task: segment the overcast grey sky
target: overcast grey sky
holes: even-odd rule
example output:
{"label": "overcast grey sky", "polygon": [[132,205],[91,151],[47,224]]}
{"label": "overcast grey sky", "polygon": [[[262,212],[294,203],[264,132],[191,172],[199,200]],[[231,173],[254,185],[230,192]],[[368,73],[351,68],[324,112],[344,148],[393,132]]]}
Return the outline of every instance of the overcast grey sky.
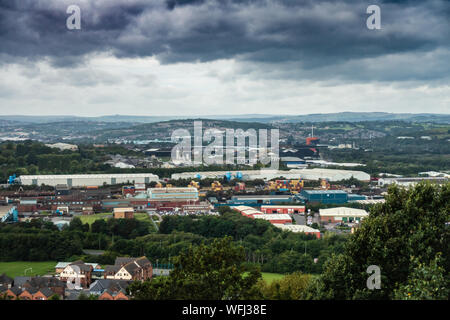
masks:
{"label": "overcast grey sky", "polygon": [[[450,113],[450,0],[374,1],[341,0],[337,1],[315,0],[108,0],[0,0],[0,114],[96,116],[110,114],[154,115],[274,114],[300,114],[348,111],[365,111]],[[381,7],[381,30],[369,30],[366,26],[366,8],[373,3]],[[81,30],[67,30],[67,7],[73,3],[81,8]]]}

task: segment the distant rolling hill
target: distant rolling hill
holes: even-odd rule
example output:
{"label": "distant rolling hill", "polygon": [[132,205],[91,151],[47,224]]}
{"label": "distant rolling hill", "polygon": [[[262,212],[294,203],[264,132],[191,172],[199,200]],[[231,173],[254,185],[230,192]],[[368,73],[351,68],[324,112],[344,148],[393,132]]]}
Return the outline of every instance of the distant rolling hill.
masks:
{"label": "distant rolling hill", "polygon": [[[201,117],[215,120],[226,120],[242,122],[258,122],[262,123],[281,122],[320,122],[345,121],[350,122],[373,121],[380,121],[399,120],[417,122],[450,123],[450,114],[439,114],[423,113],[419,114],[405,113],[365,112],[341,112],[339,113],[324,113],[301,115],[273,115],[257,114],[235,115],[219,115],[203,116]],[[1,120],[13,122],[32,123],[41,123],[79,121],[112,122],[151,123],[172,120],[193,119],[198,118],[201,116],[148,116],[126,115],[111,115],[92,117],[66,116],[32,116],[10,115],[0,116]]]}

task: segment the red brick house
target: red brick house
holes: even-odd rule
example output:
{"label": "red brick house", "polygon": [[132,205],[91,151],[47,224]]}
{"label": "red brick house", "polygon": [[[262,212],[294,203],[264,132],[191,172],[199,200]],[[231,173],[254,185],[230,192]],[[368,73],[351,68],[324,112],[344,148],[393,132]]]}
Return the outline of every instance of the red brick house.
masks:
{"label": "red brick house", "polygon": [[14,287],[9,288],[4,292],[1,294],[6,295],[7,298],[11,300],[16,300],[18,296],[22,293],[22,290],[18,287],[14,286]]}
{"label": "red brick house", "polygon": [[111,290],[105,290],[102,295],[100,295],[98,299],[101,300],[129,300],[129,298],[122,292],[124,291],[115,292],[109,291]]}
{"label": "red brick house", "polygon": [[65,293],[65,290],[66,284],[62,281],[56,278],[52,277],[32,277],[32,278],[24,283],[22,287],[25,288],[36,288],[37,290],[44,289],[48,289],[52,291],[52,294],[57,294],[61,297],[63,297]]}
{"label": "red brick house", "polygon": [[51,289],[47,288],[42,288],[33,295],[33,300],[47,300],[52,296],[55,294]]}
{"label": "red brick house", "polygon": [[22,291],[22,293],[17,297],[21,300],[33,300],[33,296],[38,290],[34,288],[27,288]]}
{"label": "red brick house", "polygon": [[114,266],[105,266],[105,271],[104,275],[105,279],[127,280],[142,281],[147,279],[151,279],[153,275],[153,270],[151,262],[145,257],[135,258],[121,257],[117,257]]}

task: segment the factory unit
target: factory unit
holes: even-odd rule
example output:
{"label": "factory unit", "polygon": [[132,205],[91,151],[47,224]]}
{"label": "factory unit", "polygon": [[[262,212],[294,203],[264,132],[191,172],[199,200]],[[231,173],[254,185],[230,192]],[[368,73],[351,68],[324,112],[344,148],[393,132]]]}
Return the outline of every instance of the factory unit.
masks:
{"label": "factory unit", "polygon": [[191,187],[180,188],[149,188],[147,191],[149,201],[150,200],[165,201],[188,200],[197,201],[199,198],[199,194],[197,188]]}
{"label": "factory unit", "polygon": [[256,214],[256,215],[263,214],[263,212],[248,206],[237,206],[233,208],[236,212],[237,211],[241,213],[241,215],[248,217],[254,217],[252,216]]}
{"label": "factory unit", "polygon": [[187,212],[200,211],[207,211],[210,209],[199,203],[199,193],[197,188],[193,187],[183,187],[171,188],[167,187],[165,188],[159,187],[161,188],[149,188],[147,191],[148,208],[160,211],[182,211],[186,210]]}
{"label": "factory unit", "polygon": [[448,182],[450,178],[446,177],[390,177],[386,178],[379,178],[378,181],[378,186],[382,186],[387,185],[396,184],[400,186],[404,186],[407,187],[412,186],[420,182],[424,181],[428,181],[434,183],[440,184],[444,184]]}
{"label": "factory unit", "polygon": [[281,157],[280,160],[282,162],[289,168],[307,168],[308,166],[308,165],[305,160],[302,159],[297,157]]}
{"label": "factory unit", "polygon": [[290,195],[258,195],[246,196],[248,195],[243,196],[238,195],[230,197],[232,199],[227,201],[227,205],[232,206],[243,205],[250,206],[254,206],[258,207],[264,204],[290,204],[294,202],[294,197]]}
{"label": "factory unit", "polygon": [[15,206],[12,206],[8,205],[6,206],[0,206],[0,222],[4,223],[9,222],[17,222],[19,221],[18,216],[18,212]]}
{"label": "factory unit", "polygon": [[114,208],[113,213],[114,220],[115,219],[132,219],[134,216],[134,208],[130,207],[128,208]]}
{"label": "factory unit", "polygon": [[317,240],[321,238],[320,230],[312,228],[308,226],[304,225],[294,225],[278,224],[274,224],[274,226],[283,230],[290,231],[296,233],[301,233],[310,234],[316,236]]}
{"label": "factory unit", "polygon": [[17,205],[17,209],[19,213],[28,212],[32,212],[32,213],[36,212],[38,208],[37,199],[21,199],[18,206]]}
{"label": "factory unit", "polygon": [[340,190],[302,190],[300,194],[296,196],[301,200],[302,200],[308,203],[314,203],[335,204],[342,204],[348,202],[348,193],[344,191]]}
{"label": "factory unit", "polygon": [[261,211],[255,209],[251,207],[245,206],[238,206],[234,208],[233,209],[241,213],[241,215],[254,219],[262,219],[268,221],[273,224],[279,224],[292,223],[292,218],[287,214],[265,214]]}
{"label": "factory unit", "polygon": [[360,209],[344,207],[336,207],[338,208],[319,209],[319,214],[321,222],[336,223],[342,223],[340,222],[349,223],[358,222],[360,221],[369,215],[367,211]]}
{"label": "factory unit", "polygon": [[199,204],[195,204],[191,205],[187,204],[188,205],[182,205],[181,210],[185,213],[199,213],[197,212],[207,213],[213,210],[214,208],[213,206],[206,202],[200,202]]}
{"label": "factory unit", "polygon": [[54,186],[63,184],[69,187],[77,187],[98,186],[119,184],[140,183],[149,183],[153,181],[159,181],[159,177],[156,175],[148,173],[138,173],[134,174],[90,174],[68,175],[21,175],[18,179],[22,185],[45,185]]}
{"label": "factory unit", "polygon": [[313,180],[326,179],[329,181],[338,181],[353,178],[363,181],[370,181],[370,175],[361,171],[316,168],[312,169],[302,169],[280,170],[263,170],[225,171],[193,172],[185,172],[172,174],[171,178],[175,180],[180,179],[221,179],[225,177],[236,178],[242,180],[256,180],[254,179],[270,180],[281,177],[288,179],[299,180],[297,179],[308,180]]}
{"label": "factory unit", "polygon": [[252,218],[257,219],[262,219],[268,221],[273,224],[281,224],[292,223],[292,218],[287,214],[256,214],[252,216]]}
{"label": "factory unit", "polygon": [[289,206],[282,206],[266,205],[262,205],[260,209],[264,214],[304,214],[305,212],[305,206],[297,206],[293,205]]}

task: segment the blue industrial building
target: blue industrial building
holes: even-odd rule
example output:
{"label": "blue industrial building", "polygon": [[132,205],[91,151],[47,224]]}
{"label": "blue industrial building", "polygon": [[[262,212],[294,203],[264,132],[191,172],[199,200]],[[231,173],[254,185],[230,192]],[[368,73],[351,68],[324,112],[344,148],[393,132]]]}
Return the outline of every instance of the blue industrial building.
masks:
{"label": "blue industrial building", "polygon": [[366,200],[367,198],[367,197],[363,195],[353,194],[348,194],[348,200],[349,202],[353,201],[362,200]]}
{"label": "blue industrial building", "polygon": [[302,190],[300,194],[297,195],[298,198],[306,202],[314,202],[328,204],[342,204],[348,202],[348,193],[344,191],[340,190]]}
{"label": "blue industrial building", "polygon": [[0,222],[4,223],[13,222],[17,222],[19,221],[18,216],[18,212],[16,207],[14,206],[1,206],[0,209]]}

